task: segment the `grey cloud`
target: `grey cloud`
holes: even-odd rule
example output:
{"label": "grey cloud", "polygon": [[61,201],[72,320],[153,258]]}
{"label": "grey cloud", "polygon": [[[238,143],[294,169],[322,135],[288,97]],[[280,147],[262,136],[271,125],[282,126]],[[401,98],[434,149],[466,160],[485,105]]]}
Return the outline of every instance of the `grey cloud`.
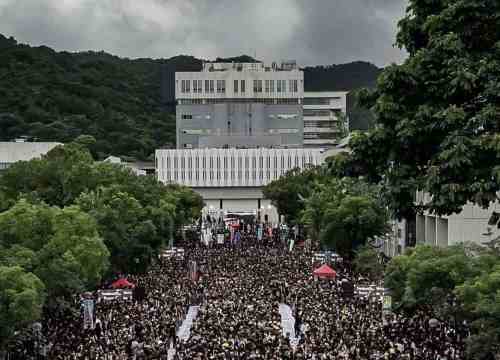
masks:
{"label": "grey cloud", "polygon": [[121,56],[136,57],[168,57],[180,54],[189,54],[209,59],[219,56],[233,56],[245,53],[252,54],[256,52],[258,58],[268,61],[284,59],[297,59],[299,63],[306,65],[340,63],[356,60],[366,60],[382,65],[403,60],[405,53],[391,47],[395,40],[397,20],[402,17],[407,0],[170,0],[0,0],[0,33],[16,37],[19,41],[37,45],[45,44],[59,50],[103,50]]}

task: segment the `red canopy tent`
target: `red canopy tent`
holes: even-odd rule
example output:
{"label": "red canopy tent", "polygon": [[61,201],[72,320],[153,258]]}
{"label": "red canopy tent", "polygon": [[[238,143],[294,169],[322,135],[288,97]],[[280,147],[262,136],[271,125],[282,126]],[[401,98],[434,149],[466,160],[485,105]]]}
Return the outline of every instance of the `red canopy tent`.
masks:
{"label": "red canopy tent", "polygon": [[325,278],[334,279],[336,276],[336,271],[331,268],[326,264],[323,265],[315,270],[314,271],[313,273],[314,275],[319,277],[320,278]]}
{"label": "red canopy tent", "polygon": [[112,283],[111,287],[115,289],[120,288],[134,288],[135,286],[136,285],[130,282],[125,278],[122,278]]}

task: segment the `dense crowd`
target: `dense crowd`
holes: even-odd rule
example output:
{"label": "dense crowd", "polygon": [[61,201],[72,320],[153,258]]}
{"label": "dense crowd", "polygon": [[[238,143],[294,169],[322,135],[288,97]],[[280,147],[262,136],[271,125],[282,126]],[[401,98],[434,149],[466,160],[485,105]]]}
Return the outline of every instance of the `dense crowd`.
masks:
{"label": "dense crowd", "polygon": [[[429,327],[429,316],[420,312],[411,318],[393,316],[383,323],[380,297],[363,297],[347,295],[341,285],[343,279],[356,283],[357,279],[345,265],[337,264],[337,280],[316,280],[312,274],[313,267],[312,254],[297,246],[291,253],[287,245],[268,237],[259,241],[255,235],[241,233],[241,241],[222,245],[212,244],[208,247],[197,245],[186,249],[184,260],[169,259],[156,263],[147,274],[128,278],[144,290],[144,299],[129,301],[103,301],[96,304],[94,329],[83,330],[81,314],[67,313],[53,314],[44,321],[45,334],[48,341],[48,359],[167,359],[169,348],[175,348],[174,359],[355,359],[405,359],[438,360],[463,358],[463,340],[443,324],[436,327]],[[187,341],[180,341],[175,335],[190,305],[199,305],[200,309]],[[278,309],[281,302],[290,305],[296,318],[295,334],[284,334]],[[195,282],[188,272],[193,261],[202,275]],[[289,340],[296,337],[298,341],[293,343]]]}
{"label": "dense crowd", "polygon": [[139,359],[166,359],[169,346],[175,338],[175,333],[183,319],[189,305],[199,301],[198,284],[187,280],[185,274],[185,265],[183,261],[167,261],[158,263],[146,274],[139,276],[132,276],[128,279],[138,287],[143,287],[145,295],[143,301],[125,301],[121,300],[101,301],[96,304],[94,328],[84,330],[82,316],[67,313],[47,319],[46,325],[49,342],[48,347],[48,359],[126,359],[130,358]]}

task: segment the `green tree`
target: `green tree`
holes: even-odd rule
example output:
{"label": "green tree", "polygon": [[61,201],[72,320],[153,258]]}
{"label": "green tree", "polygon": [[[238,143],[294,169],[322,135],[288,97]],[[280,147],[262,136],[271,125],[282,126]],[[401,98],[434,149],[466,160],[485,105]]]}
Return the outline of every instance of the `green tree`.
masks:
{"label": "green tree", "polygon": [[103,237],[106,245],[110,250],[113,269],[119,271],[144,270],[149,262],[151,253],[159,248],[161,240],[157,235],[156,226],[147,217],[147,213],[137,199],[115,187],[104,187],[89,193],[83,193],[76,202],[80,207],[94,217],[99,225],[99,230]]}
{"label": "green tree", "polygon": [[345,196],[336,207],[331,206],[326,212],[324,221],[325,227],[321,234],[322,243],[334,248],[340,255],[349,258],[353,256],[353,251],[366,243],[368,239],[385,234],[388,229],[388,215],[383,208],[380,208],[374,200],[363,196]]}
{"label": "green tree", "polygon": [[98,233],[98,228],[94,219],[79,208],[74,206],[62,209],[41,204],[33,205],[24,200],[20,200],[14,207],[0,214],[0,244],[3,248],[0,258],[0,262],[8,266],[18,265],[35,274],[43,281],[51,300],[62,298],[95,286],[99,283],[104,273],[107,269],[109,253]]}
{"label": "green tree", "polygon": [[462,285],[457,288],[457,292],[466,312],[472,321],[473,329],[473,334],[468,340],[468,354],[471,359],[484,359],[500,352],[500,259],[497,257],[495,265],[476,277],[469,279]]}
{"label": "green tree", "polygon": [[50,240],[41,250],[38,254],[39,264],[35,272],[44,282],[51,294],[58,296],[70,295],[96,286],[101,280],[108,267],[109,252],[98,232],[98,227],[94,219],[88,214],[82,211],[79,207],[71,206],[58,211],[53,220],[54,233]]}
{"label": "green tree", "polygon": [[289,171],[278,179],[271,182],[263,188],[263,193],[264,197],[270,200],[277,209],[280,215],[285,215],[286,222],[293,223],[297,223],[300,219],[300,213],[304,210],[305,206],[304,199],[310,196],[314,182],[322,181],[322,169],[319,167],[312,167],[304,170],[296,168]]}
{"label": "green tree", "polygon": [[365,245],[360,247],[356,250],[355,257],[353,262],[356,272],[368,278],[376,281],[383,278],[384,272],[384,266],[380,260],[379,252],[373,248],[367,245]]}
{"label": "green tree", "polygon": [[460,211],[469,200],[486,208],[500,190],[500,144],[499,128],[500,106],[498,91],[500,80],[500,51],[498,30],[500,26],[500,2],[493,0],[442,0],[430,1],[410,0],[406,16],[399,22],[398,45],[408,50],[409,56],[402,65],[388,66],[379,77],[376,90],[362,94],[363,104],[372,108],[375,115],[376,124],[374,129],[361,139],[356,139],[351,143],[354,163],[363,166],[368,174],[380,178],[383,174],[384,194],[392,210],[399,216],[408,217],[415,214],[414,195],[417,190],[424,190],[432,195],[428,203],[419,205],[439,214],[449,214]]}
{"label": "green tree", "polygon": [[349,178],[331,178],[323,183],[317,183],[312,189],[312,193],[305,201],[305,208],[302,213],[301,219],[308,228],[308,232],[313,240],[320,240],[324,246],[335,249],[342,255],[349,257],[353,256],[353,250],[367,242],[368,238],[386,233],[388,222],[388,213],[380,202],[377,187],[368,184],[363,181]]}
{"label": "green tree", "polygon": [[10,267],[0,266],[0,352],[15,333],[14,332],[21,329],[37,320],[41,318],[42,309],[45,299],[45,289],[42,281],[33,274],[26,271],[20,267]]}
{"label": "green tree", "polygon": [[479,270],[473,257],[467,255],[464,247],[459,245],[443,248],[422,245],[409,250],[403,255],[393,258],[389,263],[386,269],[385,278],[386,287],[391,290],[394,303],[396,307],[412,311],[418,308],[431,308],[438,313],[443,313],[447,306],[446,300],[453,294],[456,287],[463,284],[467,280],[477,275]]}

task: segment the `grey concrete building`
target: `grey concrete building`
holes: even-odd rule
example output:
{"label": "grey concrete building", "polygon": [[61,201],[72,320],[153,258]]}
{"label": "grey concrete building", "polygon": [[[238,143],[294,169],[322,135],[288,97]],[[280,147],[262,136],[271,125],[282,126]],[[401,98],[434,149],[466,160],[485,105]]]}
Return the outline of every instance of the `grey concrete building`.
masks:
{"label": "grey concrete building", "polygon": [[303,146],[303,132],[304,128],[302,102],[304,94],[303,87],[303,73],[293,61],[279,65],[274,64],[269,67],[262,63],[205,63],[201,72],[176,72],[176,115],[177,149],[195,148],[254,147],[272,147],[291,148]]}

